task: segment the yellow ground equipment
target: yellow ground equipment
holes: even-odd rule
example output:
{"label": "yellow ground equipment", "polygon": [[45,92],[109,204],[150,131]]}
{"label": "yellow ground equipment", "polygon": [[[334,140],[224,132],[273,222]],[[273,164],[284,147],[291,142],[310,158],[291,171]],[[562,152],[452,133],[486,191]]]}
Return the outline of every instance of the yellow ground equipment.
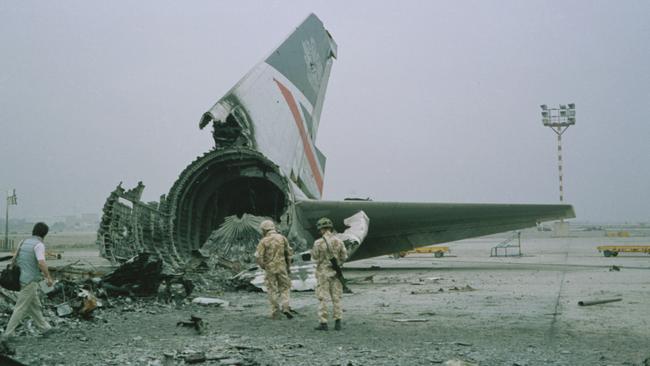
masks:
{"label": "yellow ground equipment", "polygon": [[598,246],[597,249],[600,253],[601,251],[605,257],[617,256],[619,252],[629,252],[642,253],[646,253],[650,254],[650,245],[607,245],[605,246]]}
{"label": "yellow ground equipment", "polygon": [[449,253],[450,251],[448,246],[424,246],[426,247],[421,247],[408,251],[403,251],[399,252],[399,257],[404,257],[408,254],[433,254],[437,258],[443,257],[445,253]]}
{"label": "yellow ground equipment", "polygon": [[607,237],[630,237],[630,233],[627,231],[607,231],[606,234]]}

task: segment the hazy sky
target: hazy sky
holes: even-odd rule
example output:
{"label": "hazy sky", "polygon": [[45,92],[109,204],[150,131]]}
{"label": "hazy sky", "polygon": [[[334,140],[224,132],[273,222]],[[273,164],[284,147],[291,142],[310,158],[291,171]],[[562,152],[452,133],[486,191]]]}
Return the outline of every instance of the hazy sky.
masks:
{"label": "hazy sky", "polygon": [[311,11],[319,16],[338,44],[338,56],[332,71],[316,145],[328,156],[324,198],[334,200],[355,196],[387,201],[529,203],[557,203],[558,193],[555,133],[541,124],[539,104],[577,103],[577,123],[564,134],[565,200],[574,205],[579,221],[650,221],[650,2],[646,1],[318,1],[101,1],[0,1],[0,189],[16,188],[20,205],[12,208],[12,217],[53,216],[100,211],[107,196],[121,180],[127,188],[143,180],[146,200],[156,200],[168,191],[179,174],[194,158],[213,147],[210,131],[197,129],[201,114],[284,39]]}

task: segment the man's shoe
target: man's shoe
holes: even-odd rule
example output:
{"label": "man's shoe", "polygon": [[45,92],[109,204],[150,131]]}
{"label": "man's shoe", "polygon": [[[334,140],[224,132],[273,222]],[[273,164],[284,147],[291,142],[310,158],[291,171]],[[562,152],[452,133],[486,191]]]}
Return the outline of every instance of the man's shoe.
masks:
{"label": "man's shoe", "polygon": [[45,331],[41,332],[41,336],[45,338],[57,333],[57,330],[53,327],[46,329]]}
{"label": "man's shoe", "polygon": [[46,330],[41,333],[41,337],[46,338],[51,336],[59,332],[58,331],[56,328],[52,327]]}
{"label": "man's shoe", "polygon": [[326,323],[320,323],[318,327],[315,328],[315,330],[319,330],[326,331],[328,330],[328,324]]}
{"label": "man's shoe", "polygon": [[3,355],[15,355],[16,352],[14,347],[10,345],[7,339],[2,339],[0,342],[0,354]]}
{"label": "man's shoe", "polygon": [[289,310],[285,311],[283,313],[288,319],[292,319],[293,317],[293,316]]}
{"label": "man's shoe", "polygon": [[340,319],[336,319],[335,321],[335,325],[334,329],[338,331],[339,330],[341,330],[341,321]]}

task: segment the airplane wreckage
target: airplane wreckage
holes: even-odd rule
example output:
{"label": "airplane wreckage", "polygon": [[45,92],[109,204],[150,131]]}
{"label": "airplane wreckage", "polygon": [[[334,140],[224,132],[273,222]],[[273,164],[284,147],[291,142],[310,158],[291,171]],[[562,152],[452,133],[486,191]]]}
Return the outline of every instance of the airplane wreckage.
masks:
{"label": "airplane wreckage", "polygon": [[388,254],[424,246],[534,226],[539,222],[574,217],[571,205],[413,203],[381,202],[367,200],[321,201],[326,157],[315,145],[330,70],[337,55],[337,45],[319,19],[312,14],[276,49],[246,75],[199,120],[200,129],[211,125],[215,146],[187,166],[170,189],[158,202],[141,202],[144,184],[128,190],[119,185],[106,200],[97,239],[102,256],[118,264],[143,252],[152,253],[173,269],[180,270],[197,258],[206,255],[217,258],[217,263],[236,269],[243,269],[254,263],[253,253],[261,235],[258,230],[259,222],[266,217],[277,222],[279,231],[286,235],[297,253],[310,249],[317,233],[315,221],[324,216],[331,218],[337,231],[342,233],[351,261]]}

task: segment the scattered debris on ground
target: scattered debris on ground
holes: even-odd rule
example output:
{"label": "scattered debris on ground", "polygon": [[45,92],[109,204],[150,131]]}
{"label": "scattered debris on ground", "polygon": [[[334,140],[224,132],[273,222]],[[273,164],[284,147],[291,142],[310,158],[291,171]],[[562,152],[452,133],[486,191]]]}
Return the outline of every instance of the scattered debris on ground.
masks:
{"label": "scattered debris on ground", "polygon": [[439,290],[431,289],[426,289],[414,290],[410,292],[413,295],[428,294],[443,293],[445,289],[441,288],[437,289]]}
{"label": "scattered debris on ground", "polygon": [[[160,272],[151,272],[159,287],[145,296],[140,294],[139,284],[125,281],[108,290],[104,286],[106,277],[120,268],[101,269],[101,274],[89,276],[90,271],[72,272],[73,266],[61,267],[69,277],[61,278],[43,301],[45,318],[59,331],[54,337],[42,338],[32,322],[26,319],[17,330],[16,340],[8,343],[16,348],[16,355],[9,358],[25,365],[144,365],[148,366],[213,365],[388,365],[403,364],[476,365],[480,365],[593,364],[642,364],[647,355],[643,347],[646,331],[633,322],[620,320],[621,313],[642,314],[638,306],[645,297],[626,287],[616,286],[602,279],[612,275],[600,266],[567,274],[567,283],[585,282],[599,285],[563,295],[560,307],[555,307],[559,282],[558,267],[549,266],[548,272],[534,272],[534,276],[513,277],[512,269],[498,270],[488,277],[473,270],[441,269],[431,274],[420,268],[386,269],[388,260],[367,261],[381,264],[383,271],[368,271],[369,264],[361,269],[348,268],[351,282],[359,284],[355,296],[344,296],[344,324],[342,332],[314,332],[318,302],[313,293],[291,293],[291,303],[300,313],[290,319],[269,320],[267,295],[233,290],[233,269],[218,264],[203,252],[198,252],[192,265],[180,266],[171,271],[164,263]],[[594,301],[626,298],[625,302],[573,312],[563,306],[569,301],[574,303],[581,299]],[[0,290],[0,328],[8,322],[17,293]],[[553,342],[540,341],[539,336],[548,332],[552,326]],[[573,321],[595,316],[606,323]],[[156,262],[156,254],[152,253],[147,261],[133,257],[133,262]],[[636,271],[626,271],[624,278],[627,282]],[[432,294],[409,296],[410,290]],[[555,312],[552,318],[544,316],[551,311]]]}
{"label": "scattered debris on ground", "polygon": [[453,343],[455,344],[455,345],[467,347],[471,347],[473,344],[465,342],[459,341]]}
{"label": "scattered debris on ground", "polygon": [[158,293],[159,288],[164,279],[162,274],[163,270],[163,260],[149,253],[144,252],[124,263],[112,272],[102,277],[102,287],[110,293],[117,294],[127,294],[130,296],[150,296]]}
{"label": "scattered debris on ground", "polygon": [[579,307],[580,306],[588,306],[602,304],[614,302],[622,301],[622,298],[613,298],[611,299],[589,300],[587,301],[583,300],[578,302]]}
{"label": "scattered debris on ground", "polygon": [[478,366],[478,363],[471,362],[463,360],[455,359],[451,359],[453,360],[449,360],[444,363],[444,366]]}
{"label": "scattered debris on ground", "polygon": [[391,321],[396,322],[403,323],[420,322],[428,322],[429,320],[430,319],[419,318],[405,319],[399,318],[401,319],[394,319]]}
{"label": "scattered debris on ground", "polygon": [[197,297],[192,300],[192,303],[202,305],[206,305],[206,306],[210,305],[215,306],[228,306],[230,302],[216,298],[202,297]]}
{"label": "scattered debris on ground", "polygon": [[374,283],[374,279],[375,275],[373,274],[371,275],[362,277],[352,278],[347,278],[346,281],[349,284],[353,284],[370,283]]}
{"label": "scattered debris on ground", "polygon": [[205,324],[203,321],[203,319],[197,316],[193,315],[191,315],[189,321],[181,321],[177,322],[177,326],[190,327],[194,328],[197,332],[199,334],[203,334],[205,328]]}
{"label": "scattered debris on ground", "polygon": [[476,289],[471,287],[470,285],[466,285],[466,286],[460,288],[455,286],[449,289],[450,292],[463,292],[476,291]]}
{"label": "scattered debris on ground", "polygon": [[[438,294],[446,292],[444,291],[453,292],[469,292],[477,290],[469,285],[463,287],[459,287],[455,286],[447,289],[447,290],[441,287],[437,289],[427,288],[415,290],[411,290],[410,294],[414,295],[429,294]],[[421,283],[411,283],[414,284],[421,285]]]}

